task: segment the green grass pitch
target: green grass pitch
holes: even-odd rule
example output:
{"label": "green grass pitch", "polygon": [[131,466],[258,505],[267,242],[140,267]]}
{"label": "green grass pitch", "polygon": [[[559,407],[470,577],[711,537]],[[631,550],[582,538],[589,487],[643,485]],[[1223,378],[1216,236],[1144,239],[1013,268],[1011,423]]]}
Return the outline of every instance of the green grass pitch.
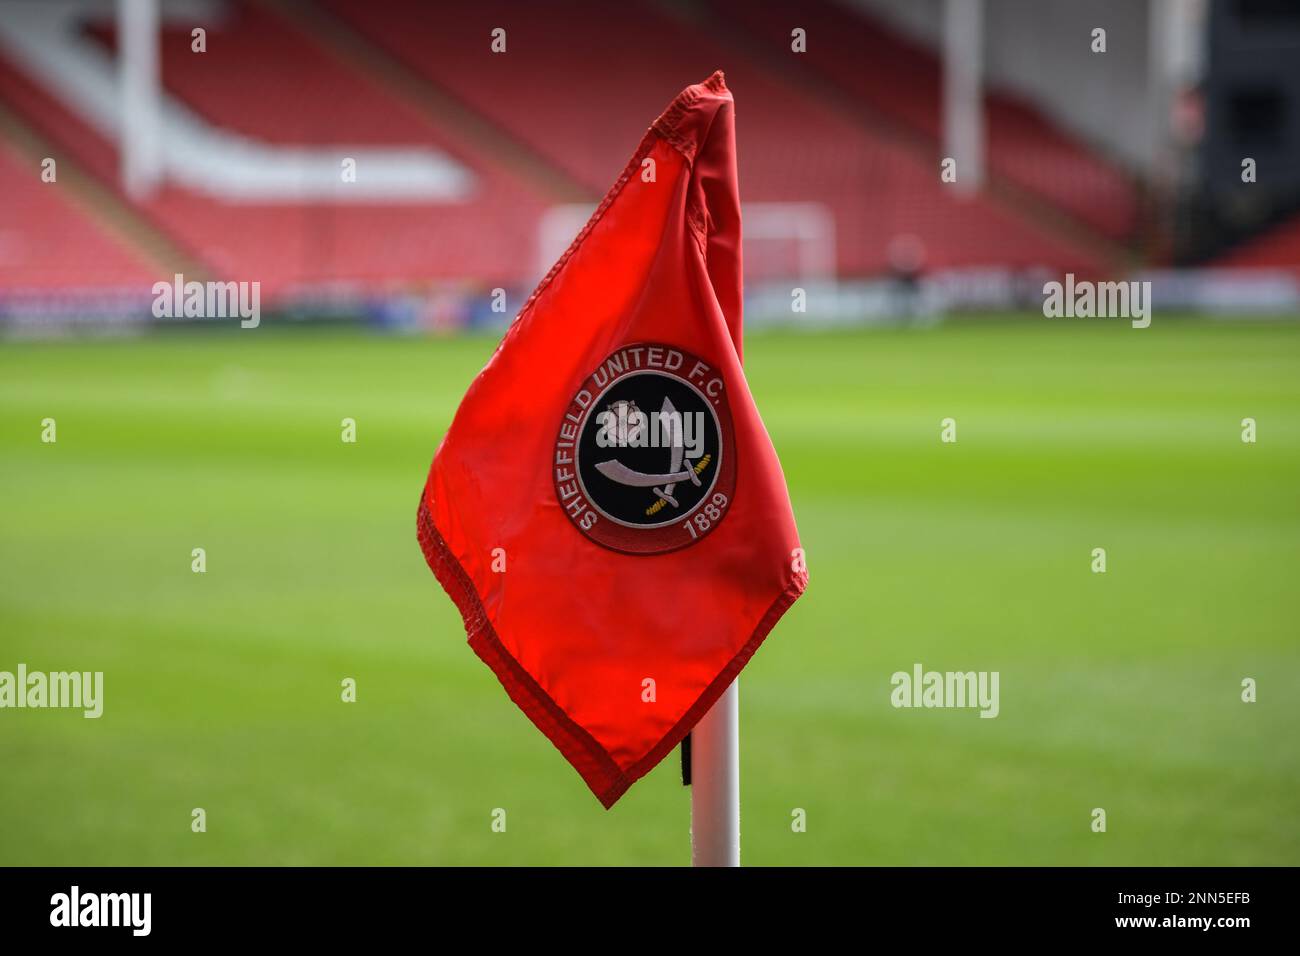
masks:
{"label": "green grass pitch", "polygon": [[[812,584],[741,677],[742,857],[747,864],[1300,864],[1300,325],[1208,323],[1159,317],[1148,331],[1100,320],[954,322],[936,329],[750,335],[746,371],[787,473]],[[98,721],[70,711],[0,710],[0,864],[681,864],[688,861],[689,797],[672,756],[607,814],[467,647],[457,614],[426,568],[415,541],[414,510],[429,461],[459,398],[496,343],[493,338],[417,339],[263,329],[117,340],[2,344],[0,363],[0,669],[104,670],[105,712]],[[890,707],[890,674],[919,662],[931,670],[999,670],[1001,716]],[[207,549],[207,574],[190,573],[193,547]],[[1108,549],[1107,573],[1090,572],[1092,548]],[[340,702],[342,678],[357,679],[358,703]],[[340,442],[342,418],[357,419],[357,444]],[[956,419],[958,442],[940,443],[940,420]],[[1240,441],[1244,417],[1258,420],[1258,443]],[[44,417],[57,419],[57,443],[40,442]],[[1258,680],[1258,702],[1240,701],[1245,677]],[[207,833],[190,832],[194,807],[207,811]],[[1090,830],[1095,807],[1107,811],[1107,833]],[[491,831],[493,809],[507,810],[506,833]],[[806,810],[807,832],[791,832],[793,809]]]}

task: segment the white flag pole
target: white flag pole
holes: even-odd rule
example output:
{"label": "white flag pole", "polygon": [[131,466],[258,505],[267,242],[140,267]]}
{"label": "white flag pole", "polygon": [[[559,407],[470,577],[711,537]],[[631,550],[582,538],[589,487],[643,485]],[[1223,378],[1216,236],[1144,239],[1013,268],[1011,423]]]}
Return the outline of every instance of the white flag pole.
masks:
{"label": "white flag pole", "polygon": [[693,866],[739,866],[739,798],[738,677],[696,725],[691,734],[691,838]]}

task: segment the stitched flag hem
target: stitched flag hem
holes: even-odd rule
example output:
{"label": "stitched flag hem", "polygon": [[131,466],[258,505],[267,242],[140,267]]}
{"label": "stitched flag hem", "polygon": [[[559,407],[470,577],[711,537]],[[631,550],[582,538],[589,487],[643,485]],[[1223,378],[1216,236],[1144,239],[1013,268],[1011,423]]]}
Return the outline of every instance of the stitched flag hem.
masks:
{"label": "stitched flag hem", "polygon": [[417,516],[418,539],[430,569],[462,615],[470,646],[497,677],[511,699],[566,758],[606,809],[610,809],[631,785],[656,766],[703,717],[740,672],[787,609],[806,590],[807,572],[800,572],[792,583],[775,599],[761,619],[747,642],[707,687],[676,724],[647,753],[627,769],[620,768],[608,751],[561,708],[505,648],[492,626],[473,583],[438,531],[422,494]]}

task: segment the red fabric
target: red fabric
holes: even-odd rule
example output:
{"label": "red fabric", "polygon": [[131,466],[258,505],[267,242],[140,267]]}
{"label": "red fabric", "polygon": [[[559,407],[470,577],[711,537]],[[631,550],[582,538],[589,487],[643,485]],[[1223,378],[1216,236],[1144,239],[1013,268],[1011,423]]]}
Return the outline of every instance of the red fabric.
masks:
{"label": "red fabric", "polygon": [[[741,227],[736,171],[733,101],[720,72],[682,92],[647,132],[636,153],[577,239],[532,295],[486,367],[472,383],[433,461],[418,512],[418,534],[429,565],[464,617],[470,645],[497,675],[508,694],[569,760],[606,808],[673,749],[732,681],[807,582],[784,476],[742,374]],[[671,389],[666,373],[640,370],[676,358],[691,390],[676,391],[685,416],[698,396],[699,420],[718,422],[715,452],[651,470],[676,474],[678,484],[653,489],[610,484],[590,471],[594,459],[636,455],[620,447],[582,455],[587,478],[578,495],[575,434],[595,425],[575,424],[586,409],[612,408],[594,383],[611,355],[630,366],[622,385]],[[664,520],[663,528],[623,527],[605,514],[613,493],[629,495],[631,521]],[[654,182],[644,182],[645,158],[654,160]],[[578,397],[585,388],[596,394],[584,407]],[[706,495],[688,516],[691,495]]]}

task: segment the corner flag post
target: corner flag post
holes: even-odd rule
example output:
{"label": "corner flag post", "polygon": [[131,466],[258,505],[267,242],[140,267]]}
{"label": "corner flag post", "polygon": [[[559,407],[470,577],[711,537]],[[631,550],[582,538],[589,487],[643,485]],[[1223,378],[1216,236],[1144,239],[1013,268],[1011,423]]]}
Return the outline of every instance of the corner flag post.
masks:
{"label": "corner flag post", "polygon": [[693,866],[739,866],[739,757],[738,734],[738,677],[693,729],[691,736],[691,837]]}

